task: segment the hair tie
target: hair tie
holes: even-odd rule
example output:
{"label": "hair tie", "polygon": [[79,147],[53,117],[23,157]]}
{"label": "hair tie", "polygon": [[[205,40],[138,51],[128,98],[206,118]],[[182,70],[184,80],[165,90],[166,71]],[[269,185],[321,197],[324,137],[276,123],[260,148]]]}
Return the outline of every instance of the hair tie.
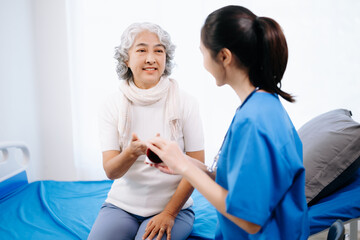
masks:
{"label": "hair tie", "polygon": [[252,23],[253,28],[256,33],[256,35],[260,34],[258,32],[260,31],[261,25],[260,19],[261,17],[256,16],[253,20],[253,25]]}
{"label": "hair tie", "polygon": [[260,17],[256,16],[253,20],[253,26],[255,29],[259,28],[260,24]]}

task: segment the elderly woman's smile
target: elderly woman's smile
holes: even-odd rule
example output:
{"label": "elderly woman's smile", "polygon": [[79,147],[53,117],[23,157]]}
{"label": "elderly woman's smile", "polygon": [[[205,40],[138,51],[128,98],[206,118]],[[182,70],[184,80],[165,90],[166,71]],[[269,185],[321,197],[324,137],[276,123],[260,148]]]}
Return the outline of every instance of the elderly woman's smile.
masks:
{"label": "elderly woman's smile", "polygon": [[136,86],[143,89],[148,89],[153,87],[159,82],[160,78],[163,74],[165,69],[166,57],[166,51],[164,45],[160,41],[156,34],[146,30],[145,30],[136,36],[135,40],[132,46],[129,50],[129,59],[127,62],[128,67],[131,69],[133,75],[133,79]]}

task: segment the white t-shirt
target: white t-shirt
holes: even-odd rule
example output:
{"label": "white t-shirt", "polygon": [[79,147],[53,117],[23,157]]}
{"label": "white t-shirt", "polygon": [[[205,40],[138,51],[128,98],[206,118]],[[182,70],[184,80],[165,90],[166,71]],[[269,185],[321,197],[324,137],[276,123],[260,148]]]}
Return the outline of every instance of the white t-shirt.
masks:
{"label": "white t-shirt", "polygon": [[[157,169],[144,163],[145,159],[145,155],[141,155],[134,163],[127,172],[127,173],[120,178],[115,180],[108,194],[106,201],[117,206],[125,211],[144,217],[154,215],[162,211],[173,195],[182,177],[179,175],[170,175],[163,173]],[[180,138],[176,140],[183,151],[188,152],[200,151],[204,149],[204,145],[203,130],[198,105],[195,99],[181,90],[179,93],[180,99],[181,119],[183,130]],[[130,133],[136,133],[139,138],[144,141],[152,138],[159,132],[161,136],[169,139],[170,131],[164,121],[165,97],[159,101],[149,106],[132,105],[131,128]],[[115,150],[120,150],[119,141],[118,119],[121,118],[119,108],[121,107],[122,95],[121,91],[118,91],[110,96],[100,110],[100,138],[102,151]],[[189,200],[184,204],[183,209],[191,206],[193,202],[190,197]]]}

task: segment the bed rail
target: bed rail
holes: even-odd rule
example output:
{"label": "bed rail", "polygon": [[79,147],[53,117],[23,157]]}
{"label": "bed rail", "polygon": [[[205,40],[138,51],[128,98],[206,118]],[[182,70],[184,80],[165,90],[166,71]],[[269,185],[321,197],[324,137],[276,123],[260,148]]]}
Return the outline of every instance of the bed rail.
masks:
{"label": "bed rail", "polygon": [[[25,143],[21,142],[0,142],[0,169],[2,174],[0,176],[0,182],[2,182],[26,170],[27,166],[29,162],[30,156],[29,150]],[[10,154],[9,153],[10,149],[20,149],[22,153],[22,158],[16,158],[14,157],[17,163],[17,165],[15,169],[10,168],[11,171],[7,172],[5,168],[8,167],[9,163]]]}
{"label": "bed rail", "polygon": [[358,219],[352,219],[346,222],[345,224],[349,224],[349,234],[347,234],[347,239],[350,240],[358,240],[358,226],[360,218],[356,218]]}

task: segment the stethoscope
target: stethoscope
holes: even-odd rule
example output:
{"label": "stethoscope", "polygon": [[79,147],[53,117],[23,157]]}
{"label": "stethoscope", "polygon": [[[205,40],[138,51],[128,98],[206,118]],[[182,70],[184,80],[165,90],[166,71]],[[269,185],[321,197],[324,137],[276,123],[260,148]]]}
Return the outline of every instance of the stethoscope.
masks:
{"label": "stethoscope", "polygon": [[[227,132],[223,140],[220,148],[218,152],[215,157],[214,156],[213,162],[210,167],[207,168],[208,172],[212,173],[216,171],[218,163],[218,160],[222,150],[225,140],[227,136],[228,132]],[[259,90],[259,87],[256,87],[247,97],[243,103],[239,106],[237,110],[241,108],[255,92]]]}

